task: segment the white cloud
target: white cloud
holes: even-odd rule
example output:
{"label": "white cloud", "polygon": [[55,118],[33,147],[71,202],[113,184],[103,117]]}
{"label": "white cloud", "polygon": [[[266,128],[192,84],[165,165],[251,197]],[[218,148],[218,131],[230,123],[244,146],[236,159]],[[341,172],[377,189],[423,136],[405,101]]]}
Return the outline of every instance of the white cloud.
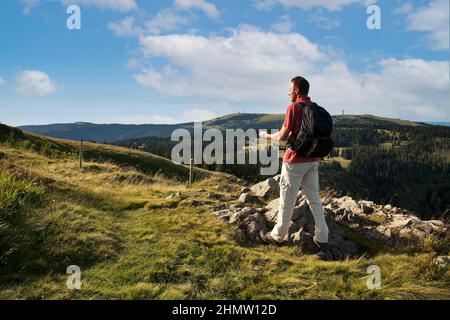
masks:
{"label": "white cloud", "polygon": [[406,2],[408,3],[405,3],[399,7],[395,9],[394,8],[394,13],[397,14],[407,14],[412,12],[413,11],[413,7],[411,3],[410,2]]}
{"label": "white cloud", "polygon": [[329,30],[332,29],[336,28],[340,25],[340,21],[332,18],[327,15],[322,8],[320,8],[308,14],[308,20],[311,24],[312,23],[321,28]]}
{"label": "white cloud", "polygon": [[0,85],[2,85],[6,84],[6,82],[0,75]]}
{"label": "white cloud", "polygon": [[28,95],[43,96],[51,94],[56,91],[56,86],[47,74],[41,71],[35,70],[28,70],[20,72],[16,79],[17,84],[16,89],[17,92],[22,95]]}
{"label": "white cloud", "polygon": [[[68,6],[74,4],[82,6],[91,6],[96,7],[100,9],[105,9],[122,12],[126,12],[138,9],[138,6],[136,0],[59,0],[63,5]],[[21,0],[24,6],[23,13],[26,14],[30,14],[32,9],[40,4],[42,0]],[[56,0],[46,0],[49,1],[58,1]]]}
{"label": "white cloud", "polygon": [[154,17],[145,21],[139,26],[136,25],[136,19],[133,17],[127,17],[118,22],[112,22],[108,24],[108,29],[112,30],[115,35],[127,37],[134,36],[141,36],[144,34],[151,34],[158,35],[163,32],[167,32],[177,30],[179,26],[188,24],[189,20],[186,18],[177,14],[173,9],[164,9],[156,13]]}
{"label": "white cloud", "polygon": [[67,5],[76,4],[82,6],[92,6],[96,7],[100,9],[105,9],[117,11],[124,12],[135,10],[139,7],[138,6],[135,0],[61,0],[63,4]]}
{"label": "white cloud", "polygon": [[[163,75],[151,69],[144,69],[138,74],[134,75],[134,80],[135,78],[136,82],[143,86],[148,87],[154,88],[158,90],[163,90],[163,86],[162,88],[161,83],[163,76]],[[168,89],[167,87],[166,90]]]}
{"label": "white cloud", "polygon": [[128,116],[117,116],[109,117],[105,119],[102,119],[102,122],[121,124],[174,124],[178,122],[175,118],[171,117],[156,115],[130,115]]}
{"label": "white cloud", "polygon": [[138,58],[130,58],[127,63],[126,67],[131,70],[134,70],[138,69],[142,67],[142,65]]}
{"label": "white cloud", "polygon": [[378,72],[360,73],[351,72],[343,62],[333,62],[317,73],[310,76],[312,88],[312,96],[328,107],[334,112],[345,109],[347,113],[384,115],[394,117],[422,120],[437,118],[450,119],[450,112],[448,105],[448,90],[450,82],[448,73],[441,70],[448,70],[450,64],[446,61],[427,61],[419,59],[411,59],[399,60],[390,58],[379,61],[379,68]]}
{"label": "white cloud", "polygon": [[177,29],[181,25],[185,25],[189,22],[187,18],[178,15],[173,11],[169,9],[164,9],[156,14],[152,19],[146,21],[145,24],[146,30],[152,34],[159,34],[162,32],[172,31]]}
{"label": "white cloud", "polygon": [[290,15],[285,15],[281,17],[280,16],[280,21],[272,25],[271,28],[273,30],[282,33],[289,33],[294,26],[294,24],[291,20],[289,16]]}
{"label": "white cloud", "polygon": [[425,32],[429,33],[432,48],[448,50],[449,46],[449,0],[434,0],[425,7],[421,7],[416,10],[409,9],[411,11],[403,10],[409,13],[407,14],[408,30]]}
{"label": "white cloud", "polygon": [[127,17],[117,23],[112,22],[108,24],[108,29],[112,30],[113,31],[115,35],[127,37],[136,35],[138,33],[138,29],[135,26],[135,18],[133,17]]}
{"label": "white cloud", "polygon": [[39,5],[40,1],[41,0],[22,0],[22,2],[24,6],[23,13],[26,15],[31,14],[32,9],[38,5]]}
{"label": "white cloud", "polygon": [[196,108],[185,111],[183,115],[182,123],[187,122],[189,122],[204,121],[213,119],[217,117],[216,113],[209,110],[203,109]]}
{"label": "white cloud", "polygon": [[144,59],[162,58],[168,62],[162,69],[142,68],[133,75],[136,81],[143,86],[171,95],[183,97],[193,97],[249,105],[258,105],[262,108],[279,106],[273,110],[259,109],[263,112],[284,112],[283,104],[287,99],[287,89],[291,78],[296,75],[303,75],[311,80],[313,98],[326,107],[333,113],[345,107],[346,112],[358,114],[369,113],[379,115],[422,119],[439,117],[450,119],[448,104],[449,74],[441,70],[448,70],[449,65],[448,61],[429,61],[417,59],[398,60],[394,59],[381,60],[376,71],[365,73],[352,72],[340,58],[328,53],[301,35],[296,33],[280,34],[265,32],[249,27],[242,27],[233,30],[229,37],[212,35],[208,37],[192,35],[173,34],[169,35],[140,37],[140,48]]}
{"label": "white cloud", "polygon": [[316,7],[322,7],[330,11],[334,11],[341,10],[343,6],[355,3],[365,3],[365,0],[301,0],[303,1],[295,0],[252,0],[254,6],[259,10],[268,10],[272,9],[276,5],[280,4],[288,8],[297,7],[303,9],[310,9]]}
{"label": "white cloud", "polygon": [[163,36],[149,36],[140,38],[141,51],[146,58],[160,57],[168,59],[169,63],[160,71],[148,68],[135,75],[135,79],[142,85],[177,95],[191,95],[198,96],[224,98],[228,101],[239,101],[258,100],[263,95],[274,95],[273,99],[279,91],[285,89],[285,78],[290,76],[298,70],[310,70],[313,63],[326,59],[326,55],[320,52],[318,47],[299,34],[283,34],[267,33],[247,27],[235,29],[230,37],[212,36],[208,37],[176,34]]}
{"label": "white cloud", "polygon": [[221,14],[215,5],[204,0],[175,0],[175,6],[179,9],[198,9],[204,12],[209,18],[213,18],[214,19],[216,18]]}
{"label": "white cloud", "polygon": [[193,108],[185,111],[181,116],[176,118],[167,116],[157,115],[133,115],[129,116],[109,117],[106,121],[110,123],[129,124],[172,124],[187,123],[199,121],[204,121],[213,119],[217,117],[217,114],[211,111],[206,109],[197,108]]}

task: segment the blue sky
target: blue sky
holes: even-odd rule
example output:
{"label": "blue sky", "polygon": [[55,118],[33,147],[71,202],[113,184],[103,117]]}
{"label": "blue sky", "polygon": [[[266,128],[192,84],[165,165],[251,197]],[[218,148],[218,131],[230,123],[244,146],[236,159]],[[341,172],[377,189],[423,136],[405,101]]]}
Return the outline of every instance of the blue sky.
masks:
{"label": "blue sky", "polygon": [[[82,121],[98,123],[168,123],[201,120],[236,112],[283,113],[288,105],[287,89],[292,76],[303,75],[311,81],[311,98],[333,113],[370,114],[421,121],[450,121],[449,88],[449,0],[382,1],[350,0],[264,0],[242,1],[174,0],[10,0],[0,2],[0,122],[12,125],[39,124]],[[69,30],[66,26],[67,8],[72,3],[81,8],[81,30]],[[369,30],[366,22],[369,16],[365,9],[375,3],[381,11],[381,30]]]}

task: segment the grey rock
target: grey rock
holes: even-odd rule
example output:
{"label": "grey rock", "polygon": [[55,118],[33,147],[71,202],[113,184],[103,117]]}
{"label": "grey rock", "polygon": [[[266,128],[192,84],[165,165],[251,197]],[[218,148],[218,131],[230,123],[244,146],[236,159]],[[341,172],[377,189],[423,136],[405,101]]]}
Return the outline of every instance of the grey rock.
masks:
{"label": "grey rock", "polygon": [[243,208],[243,204],[239,203],[238,204],[234,204],[230,205],[230,210],[235,211],[233,210],[238,210]]}
{"label": "grey rock", "polygon": [[[273,223],[277,222],[278,213],[280,204],[280,200],[279,198],[270,202],[265,208],[267,210],[264,214],[267,220]],[[309,208],[306,202],[306,199],[302,197],[299,197],[297,203],[296,207],[294,209],[293,214],[291,220],[297,220],[303,215],[304,215]]]}
{"label": "grey rock", "polygon": [[230,218],[230,211],[228,210],[222,210],[214,212],[214,216],[215,214],[219,219],[224,220],[229,220]]}
{"label": "grey rock", "polygon": [[243,224],[246,218],[250,215],[256,212],[254,208],[247,207],[243,208],[243,209],[232,214],[231,215],[229,222],[231,224],[235,224],[239,226]]}
{"label": "grey rock", "polygon": [[241,188],[241,193],[247,193],[251,192],[250,188],[244,186],[244,187]]}
{"label": "grey rock", "polygon": [[232,224],[241,224],[241,223],[243,220],[244,215],[242,211],[239,211],[234,213],[230,216],[229,223]]}
{"label": "grey rock", "polygon": [[436,263],[439,267],[446,268],[450,263],[450,256],[439,256],[434,259],[435,265]]}
{"label": "grey rock", "polygon": [[181,198],[182,196],[181,192],[176,192],[178,193],[174,193],[170,195],[167,197],[166,198],[166,199]]}
{"label": "grey rock", "polygon": [[279,186],[279,182],[277,182],[274,178],[270,178],[266,180],[255,185],[250,188],[252,193],[259,197],[261,197],[265,199],[266,200],[271,200],[276,198],[279,197],[280,188]]}
{"label": "grey rock", "polygon": [[254,196],[248,193],[245,193],[240,196],[238,201],[244,204],[261,204],[261,200],[256,196]]}
{"label": "grey rock", "polygon": [[258,212],[248,216],[247,217],[244,222],[246,232],[248,237],[253,240],[257,242],[261,241],[259,236],[261,231],[265,231],[267,230],[266,221],[263,216],[259,213]]}

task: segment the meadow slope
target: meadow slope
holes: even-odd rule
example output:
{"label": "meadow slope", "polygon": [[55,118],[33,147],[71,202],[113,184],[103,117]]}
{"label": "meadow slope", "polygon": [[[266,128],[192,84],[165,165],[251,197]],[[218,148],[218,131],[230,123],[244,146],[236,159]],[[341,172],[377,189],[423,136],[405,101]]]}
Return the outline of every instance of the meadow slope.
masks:
{"label": "meadow slope", "polygon": [[[381,250],[375,255],[345,261],[323,262],[311,256],[301,254],[296,246],[276,247],[257,245],[248,242],[240,231],[219,220],[212,214],[214,207],[224,202],[236,202],[240,187],[238,179],[228,175],[199,171],[197,180],[191,189],[186,186],[185,168],[165,162],[149,154],[115,147],[92,144],[87,146],[89,157],[81,170],[78,165],[75,143],[29,135],[21,136],[19,132],[3,135],[0,145],[0,299],[450,299],[450,271],[436,266],[432,261],[437,249],[432,246],[406,251]],[[82,273],[82,289],[73,291],[66,288],[66,268],[70,265],[80,266]],[[367,267],[374,264],[380,266],[382,273],[382,289],[370,290],[366,287]],[[227,183],[234,191],[222,192],[216,187]],[[167,198],[178,191],[180,196]]]}

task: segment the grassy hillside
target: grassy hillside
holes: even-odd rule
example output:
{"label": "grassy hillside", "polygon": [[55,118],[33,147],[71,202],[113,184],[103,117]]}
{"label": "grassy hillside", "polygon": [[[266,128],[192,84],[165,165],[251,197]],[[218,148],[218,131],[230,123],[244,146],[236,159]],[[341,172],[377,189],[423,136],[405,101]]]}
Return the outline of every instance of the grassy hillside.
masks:
{"label": "grassy hillside", "polygon": [[339,124],[364,125],[374,125],[397,126],[406,126],[413,127],[426,126],[426,124],[419,123],[406,120],[389,118],[376,116],[372,115],[339,115],[334,117],[335,122]]}
{"label": "grassy hillside", "polygon": [[[83,157],[86,161],[109,162],[122,166],[131,166],[143,173],[148,174],[156,174],[160,173],[166,177],[176,179],[180,181],[187,181],[189,174],[189,169],[185,166],[177,165],[166,158],[149,153],[120,147],[89,142],[83,142]],[[25,133],[18,129],[10,127],[0,124],[0,142],[13,147],[34,151],[42,155],[54,158],[77,160],[79,156],[79,142],[50,138],[30,133]],[[199,179],[211,173],[204,170],[196,169],[194,179]]]}
{"label": "grassy hillside", "polygon": [[[159,173],[153,167],[154,162],[144,162],[148,157],[154,161],[164,161],[148,154],[115,147],[92,144],[87,146],[91,156],[83,168],[79,170],[74,143],[30,135],[2,127],[0,143],[0,298],[27,299],[299,299],[450,299],[450,271],[433,265],[434,248],[430,246],[403,251],[382,248],[374,256],[335,262],[322,262],[311,256],[300,255],[297,247],[276,247],[257,245],[247,242],[239,230],[231,228],[212,214],[214,207],[224,202],[235,202],[240,188],[235,177],[219,174],[209,174],[189,188],[172,171],[176,168],[167,162]],[[67,279],[66,268],[70,265],[78,265],[82,272],[82,286],[80,291],[69,291],[65,285]],[[378,290],[370,290],[366,287],[367,267],[373,264],[380,265],[382,272],[382,287]],[[234,191],[221,193],[216,187],[227,183]],[[179,191],[182,197],[166,197]],[[182,177],[185,170],[179,169]]]}
{"label": "grassy hillside", "polygon": [[[32,132],[47,136],[64,139],[78,140],[82,139],[90,141],[94,141],[101,142],[105,141],[110,142],[145,137],[170,137],[173,131],[178,128],[192,129],[193,123],[166,125],[155,124],[135,125],[109,124],[75,123],[70,124],[58,124],[30,126],[24,126],[20,128],[26,131]],[[207,121],[203,124],[205,128],[211,128],[230,129],[239,128],[246,129],[250,128],[259,129],[280,129],[284,118],[284,114],[256,114],[236,113]],[[404,120],[385,118],[368,115],[347,115],[343,116],[334,116],[335,124],[367,125],[367,124],[391,126],[393,125],[410,126],[419,126],[424,124]]]}

